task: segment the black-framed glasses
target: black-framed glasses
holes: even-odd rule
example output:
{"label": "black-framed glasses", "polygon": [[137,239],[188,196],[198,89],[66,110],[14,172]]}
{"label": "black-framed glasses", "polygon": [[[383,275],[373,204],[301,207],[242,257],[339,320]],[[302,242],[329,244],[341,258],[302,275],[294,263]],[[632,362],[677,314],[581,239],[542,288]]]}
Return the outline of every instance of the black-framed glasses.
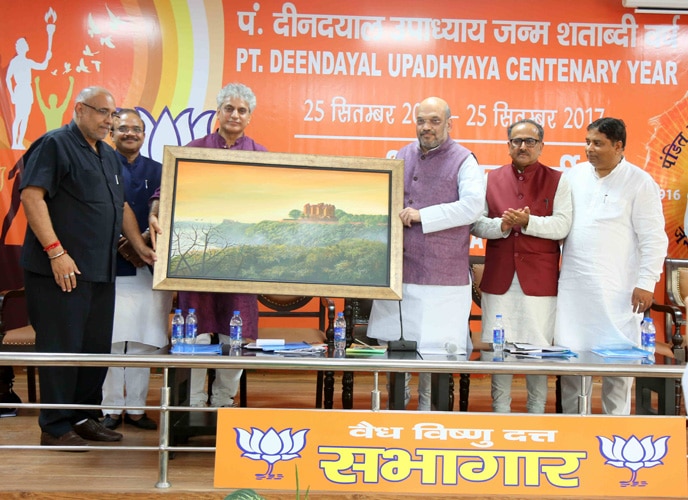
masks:
{"label": "black-framed glasses", "polygon": [[114,118],[118,116],[117,112],[110,112],[110,109],[106,108],[97,108],[85,102],[81,102],[81,104],[91,109],[97,113],[98,114],[104,117],[109,116],[112,118]]}
{"label": "black-framed glasses", "polygon": [[140,127],[136,126],[132,127],[124,126],[120,126],[116,128],[116,131],[122,134],[130,133],[137,134],[137,135],[143,133],[143,129]]}
{"label": "black-framed glasses", "polygon": [[515,138],[509,140],[510,145],[517,148],[521,147],[522,144],[525,144],[526,147],[529,148],[535,147],[540,141],[539,139],[529,138]]}

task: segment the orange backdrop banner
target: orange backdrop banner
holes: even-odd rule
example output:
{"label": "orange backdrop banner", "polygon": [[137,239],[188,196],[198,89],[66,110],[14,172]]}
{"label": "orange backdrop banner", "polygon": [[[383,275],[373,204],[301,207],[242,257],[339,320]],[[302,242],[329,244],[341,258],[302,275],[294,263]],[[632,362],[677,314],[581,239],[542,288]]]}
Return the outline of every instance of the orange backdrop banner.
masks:
{"label": "orange backdrop banner", "polygon": [[[143,154],[161,160],[164,145],[182,145],[215,129],[215,94],[226,83],[239,80],[254,89],[259,102],[246,133],[275,152],[387,157],[415,138],[414,109],[421,99],[434,94],[450,102],[453,118],[452,137],[472,149],[486,170],[507,163],[506,126],[519,118],[534,118],[546,127],[543,162],[563,171],[584,159],[585,126],[602,115],[623,118],[628,126],[627,158],[652,174],[661,188],[672,257],[688,258],[688,242],[684,220],[688,187],[688,49],[688,16],[669,14],[641,14],[623,7],[621,0],[530,1],[526,9],[510,1],[423,3],[411,0],[329,2],[324,0],[254,0],[188,2],[172,0],[114,0],[106,3],[36,1],[4,3],[1,19],[0,66],[5,86],[0,94],[0,245],[21,245],[26,227],[18,198],[19,158],[39,135],[70,120],[77,91],[89,85],[103,85],[112,91],[119,106],[138,107],[144,115],[147,133]],[[474,251],[481,253],[482,240],[473,240]]]}
{"label": "orange backdrop banner", "polygon": [[333,491],[390,492],[447,495],[454,493],[485,495],[507,494],[541,496],[677,497],[688,495],[686,463],[685,418],[663,417],[660,433],[657,417],[637,417],[492,415],[442,413],[298,410],[228,409],[219,411],[214,487],[295,490],[297,478],[301,491]]}

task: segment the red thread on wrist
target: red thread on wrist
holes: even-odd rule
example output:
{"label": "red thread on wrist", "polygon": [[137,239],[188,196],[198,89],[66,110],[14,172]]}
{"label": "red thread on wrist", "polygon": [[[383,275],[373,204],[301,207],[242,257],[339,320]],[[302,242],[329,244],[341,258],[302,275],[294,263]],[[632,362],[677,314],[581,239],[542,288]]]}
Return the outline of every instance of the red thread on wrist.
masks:
{"label": "red thread on wrist", "polygon": [[43,248],[43,252],[47,252],[60,246],[61,244],[59,240],[58,240],[53,243]]}

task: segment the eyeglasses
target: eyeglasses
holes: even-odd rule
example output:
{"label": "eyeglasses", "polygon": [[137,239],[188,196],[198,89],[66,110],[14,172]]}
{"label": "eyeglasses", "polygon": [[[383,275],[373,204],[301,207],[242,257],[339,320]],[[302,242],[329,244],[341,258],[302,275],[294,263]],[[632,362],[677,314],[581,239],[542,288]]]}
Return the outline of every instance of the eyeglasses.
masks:
{"label": "eyeglasses", "polygon": [[421,118],[417,118],[416,121],[417,126],[422,126],[426,123],[430,123],[433,126],[438,126],[442,124],[443,120],[439,118],[425,119]]}
{"label": "eyeglasses", "polygon": [[521,139],[523,138],[515,138],[508,141],[512,147],[520,148],[523,143],[528,148],[532,148],[542,141],[532,138]]}
{"label": "eyeglasses", "polygon": [[97,108],[85,102],[81,102],[81,104],[93,110],[98,114],[104,117],[109,116],[112,118],[114,118],[118,116],[117,112],[111,112],[110,109],[106,108]]}
{"label": "eyeglasses", "polygon": [[243,116],[250,113],[250,109],[244,107],[236,108],[233,106],[230,105],[222,107],[220,109],[227,114],[231,115],[232,114],[233,114],[235,110],[240,116]]}
{"label": "eyeglasses", "polygon": [[133,127],[121,126],[116,128],[117,132],[124,134],[130,133],[137,134],[137,135],[142,133],[143,129],[137,126]]}

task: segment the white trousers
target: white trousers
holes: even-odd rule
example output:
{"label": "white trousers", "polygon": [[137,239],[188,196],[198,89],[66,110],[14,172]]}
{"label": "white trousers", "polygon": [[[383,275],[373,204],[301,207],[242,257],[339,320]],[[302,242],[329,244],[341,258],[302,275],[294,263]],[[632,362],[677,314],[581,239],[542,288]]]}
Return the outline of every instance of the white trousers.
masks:
{"label": "white trousers", "polygon": [[[544,413],[547,397],[548,388],[547,385],[548,379],[546,375],[526,375],[527,397],[527,401],[526,408],[528,413]],[[493,403],[492,402],[493,411],[497,413],[510,413],[512,400],[511,395],[511,391],[513,375],[509,374],[493,374],[491,388]]]}
{"label": "white trousers", "polygon": [[[418,411],[431,411],[431,389],[432,373],[419,373],[418,386]],[[405,385],[404,406],[405,410],[411,400],[410,382],[412,377],[411,373],[405,373]],[[388,372],[387,377],[387,390],[389,396],[390,390],[390,377]],[[388,409],[389,407],[389,399],[388,401]]]}
{"label": "white trousers", "polygon": [[[215,372],[215,379],[212,386],[212,392],[210,404],[214,407],[231,406],[238,391],[242,370],[226,369],[217,369]],[[208,401],[208,395],[205,389],[205,384],[207,373],[207,369],[191,369],[190,394],[190,406],[205,406]],[[211,334],[207,333],[202,333],[197,336],[195,344],[210,344],[211,340]],[[229,344],[229,335],[219,334],[219,339],[221,343]]]}
{"label": "white trousers", "polygon": [[[629,415],[631,408],[631,391],[633,384],[633,377],[603,377],[602,382],[602,392],[601,396],[602,404],[602,413],[611,415]],[[563,413],[574,414],[579,413],[578,402],[581,391],[581,376],[561,376],[561,386],[562,408]],[[586,395],[589,402],[592,391],[592,377],[585,377]],[[588,412],[590,412],[590,404],[588,404]]]}
{"label": "white trousers", "polygon": [[[109,367],[102,389],[103,393],[102,404],[116,406],[145,406],[149,388],[150,368],[118,367]],[[111,354],[149,354],[155,352],[158,348],[150,345],[130,341],[112,343]],[[111,414],[118,415],[122,414],[122,409],[112,410],[104,409],[102,414]],[[126,410],[131,415],[142,415],[144,410]]]}

